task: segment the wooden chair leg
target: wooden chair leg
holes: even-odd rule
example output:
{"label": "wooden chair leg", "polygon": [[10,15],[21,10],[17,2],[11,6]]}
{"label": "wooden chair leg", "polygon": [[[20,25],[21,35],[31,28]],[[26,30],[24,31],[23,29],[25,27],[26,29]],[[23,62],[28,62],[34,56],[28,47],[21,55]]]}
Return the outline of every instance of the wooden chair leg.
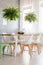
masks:
{"label": "wooden chair leg", "polygon": [[41,46],[39,42],[37,45],[38,54],[42,53],[41,52]]}
{"label": "wooden chair leg", "polygon": [[15,49],[15,45],[13,45],[13,53]]}
{"label": "wooden chair leg", "polygon": [[40,43],[35,43],[37,44],[32,44],[31,46],[33,50],[34,45],[36,47],[37,47],[38,54],[42,53],[41,52],[41,47]]}
{"label": "wooden chair leg", "polygon": [[31,48],[33,51],[33,44],[31,44]]}
{"label": "wooden chair leg", "polygon": [[32,57],[32,51],[30,43],[28,46],[30,57]]}
{"label": "wooden chair leg", "polygon": [[21,52],[22,54],[24,50],[24,44],[20,44]]}

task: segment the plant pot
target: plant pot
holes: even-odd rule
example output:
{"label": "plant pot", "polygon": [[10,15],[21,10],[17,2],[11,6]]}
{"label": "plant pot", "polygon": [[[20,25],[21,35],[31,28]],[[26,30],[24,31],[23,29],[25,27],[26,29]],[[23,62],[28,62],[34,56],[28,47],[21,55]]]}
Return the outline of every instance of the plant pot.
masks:
{"label": "plant pot", "polygon": [[18,32],[18,34],[24,34],[24,32]]}

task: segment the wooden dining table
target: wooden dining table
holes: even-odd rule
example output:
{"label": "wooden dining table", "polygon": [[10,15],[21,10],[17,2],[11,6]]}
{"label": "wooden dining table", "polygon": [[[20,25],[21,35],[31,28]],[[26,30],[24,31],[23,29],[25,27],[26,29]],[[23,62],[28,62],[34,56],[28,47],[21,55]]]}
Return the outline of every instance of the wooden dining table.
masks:
{"label": "wooden dining table", "polygon": [[[17,33],[13,34],[3,33],[5,34],[0,34],[0,36],[31,36],[32,34],[15,34]],[[39,33],[33,33],[34,36],[35,34],[35,36],[41,34]],[[42,33],[41,35],[43,35]]]}
{"label": "wooden dining table", "polygon": [[[4,34],[0,34],[0,36],[31,36],[33,34],[10,34],[6,33],[8,34],[5,33]],[[37,36],[38,35],[41,33],[34,33],[33,35]],[[42,33],[41,35],[43,35]],[[36,44],[35,45],[36,47]],[[15,49],[15,51],[16,51],[16,50]],[[16,53],[15,54],[16,56]]]}

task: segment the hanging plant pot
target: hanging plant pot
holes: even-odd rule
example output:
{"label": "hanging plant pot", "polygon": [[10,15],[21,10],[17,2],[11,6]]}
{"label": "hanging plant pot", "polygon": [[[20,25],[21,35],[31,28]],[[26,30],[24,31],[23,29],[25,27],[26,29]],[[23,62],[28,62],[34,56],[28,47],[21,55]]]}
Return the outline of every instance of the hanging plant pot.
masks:
{"label": "hanging plant pot", "polygon": [[21,31],[19,32],[17,33],[19,34],[23,34],[25,33]]}

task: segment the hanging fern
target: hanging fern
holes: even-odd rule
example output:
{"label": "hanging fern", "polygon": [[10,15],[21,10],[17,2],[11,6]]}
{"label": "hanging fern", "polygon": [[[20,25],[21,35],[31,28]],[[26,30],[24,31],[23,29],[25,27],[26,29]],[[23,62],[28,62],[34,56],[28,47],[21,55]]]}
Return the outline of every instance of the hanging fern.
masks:
{"label": "hanging fern", "polygon": [[34,15],[33,11],[32,13],[28,13],[25,17],[25,20],[30,22],[34,21],[33,22],[37,21],[37,17],[35,13]]}
{"label": "hanging fern", "polygon": [[8,20],[17,20],[15,19],[19,18],[19,12],[18,8],[12,8],[14,7],[10,8],[5,8],[3,11],[3,17],[7,19]]}

